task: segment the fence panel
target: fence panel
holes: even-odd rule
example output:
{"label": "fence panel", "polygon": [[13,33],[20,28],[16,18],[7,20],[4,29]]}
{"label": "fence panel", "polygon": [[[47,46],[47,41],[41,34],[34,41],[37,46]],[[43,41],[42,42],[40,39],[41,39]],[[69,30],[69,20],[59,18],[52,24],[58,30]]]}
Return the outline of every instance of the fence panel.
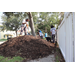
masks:
{"label": "fence panel", "polygon": [[67,17],[65,21],[66,21],[65,27],[66,25],[66,32],[65,30],[66,34],[66,60],[67,62],[72,61],[73,61],[73,44],[71,43],[73,43],[72,39],[73,41],[72,36],[72,14],[70,13],[68,17]]}
{"label": "fence panel", "polygon": [[74,60],[75,63],[75,13],[73,11],[73,38],[74,36],[73,41],[73,46],[74,50],[73,52],[74,58],[73,56]]}
{"label": "fence panel", "polygon": [[57,37],[58,41],[57,39],[59,45],[59,49],[60,48],[64,58],[65,60],[65,21],[63,21],[63,25],[62,23],[60,28],[59,26],[59,29],[57,31]]}
{"label": "fence panel", "polygon": [[72,35],[73,31],[72,26],[73,25],[72,18],[72,13],[68,12],[70,13],[66,13],[64,18],[62,22],[58,28],[57,33],[57,41],[59,45],[59,47],[66,62],[73,62],[73,56],[74,58],[73,54],[74,56],[73,51],[73,33]]}
{"label": "fence panel", "polygon": [[73,14],[71,13],[69,17],[69,27],[68,31],[70,28],[69,35],[69,44],[70,56],[69,54],[70,57],[69,59],[72,63],[73,59],[73,28],[72,30],[73,22],[73,16],[72,18]]}

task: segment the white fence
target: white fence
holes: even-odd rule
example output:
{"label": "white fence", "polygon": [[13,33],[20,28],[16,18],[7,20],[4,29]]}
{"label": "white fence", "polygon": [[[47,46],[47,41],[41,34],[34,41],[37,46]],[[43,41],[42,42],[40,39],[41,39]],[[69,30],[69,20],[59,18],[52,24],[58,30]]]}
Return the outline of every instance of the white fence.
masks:
{"label": "white fence", "polygon": [[59,45],[59,47],[66,62],[75,62],[75,13],[74,12],[70,13],[72,12],[67,12],[69,13],[66,13],[63,20],[59,26],[57,32],[57,41]]}

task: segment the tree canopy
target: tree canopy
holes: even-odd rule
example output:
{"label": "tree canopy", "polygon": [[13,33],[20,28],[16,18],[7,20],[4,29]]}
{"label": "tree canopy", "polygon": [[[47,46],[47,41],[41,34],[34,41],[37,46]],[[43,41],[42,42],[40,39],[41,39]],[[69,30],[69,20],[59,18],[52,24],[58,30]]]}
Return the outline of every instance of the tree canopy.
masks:
{"label": "tree canopy", "polygon": [[39,13],[38,26],[37,25],[38,29],[41,29],[44,33],[46,28],[49,35],[50,33],[50,31],[51,25],[55,25],[53,26],[58,25],[59,21],[59,17],[58,19],[59,13],[57,12],[58,13],[52,12],[41,12]]}
{"label": "tree canopy", "polygon": [[[60,24],[59,12],[32,12],[30,13],[30,12],[4,12],[4,13],[6,16],[4,16],[2,18],[4,22],[3,22],[4,27],[8,30],[14,30],[14,31],[17,31],[18,28],[19,28],[22,22],[22,21],[24,18],[29,18],[30,19],[30,26],[32,30],[33,35],[35,35],[35,31],[37,32],[37,29],[39,29],[42,30],[43,33],[45,33],[45,29],[50,36],[50,28],[51,28],[51,25],[54,25],[54,26],[57,25],[58,26]],[[63,18],[62,15],[61,18]],[[31,18],[33,18],[33,20]],[[34,28],[36,28],[34,29]],[[34,30],[35,30],[35,31]]]}

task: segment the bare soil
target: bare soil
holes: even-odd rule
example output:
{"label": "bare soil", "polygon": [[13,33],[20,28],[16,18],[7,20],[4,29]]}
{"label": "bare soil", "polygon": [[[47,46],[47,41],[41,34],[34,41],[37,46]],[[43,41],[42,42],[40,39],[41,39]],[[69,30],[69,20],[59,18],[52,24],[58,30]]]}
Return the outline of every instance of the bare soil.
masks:
{"label": "bare soil", "polygon": [[10,39],[9,40],[5,42],[0,45],[0,55],[2,55],[6,57],[20,56],[24,58],[24,57],[27,58],[23,61],[33,60],[34,59],[42,58],[51,54],[52,54],[52,50],[55,50],[55,48],[54,44],[51,43],[46,41],[46,40],[38,38],[40,37],[35,37],[31,35],[27,35],[25,36],[21,36]]}

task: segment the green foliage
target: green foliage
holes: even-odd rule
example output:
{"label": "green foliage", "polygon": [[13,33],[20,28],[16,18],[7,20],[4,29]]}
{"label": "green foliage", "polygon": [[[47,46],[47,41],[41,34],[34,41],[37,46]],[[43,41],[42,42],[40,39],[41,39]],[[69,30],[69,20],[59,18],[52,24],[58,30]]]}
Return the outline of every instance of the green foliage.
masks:
{"label": "green foliage", "polygon": [[19,56],[11,58],[12,57],[6,57],[0,56],[0,62],[21,62],[26,58],[23,58]]}
{"label": "green foliage", "polygon": [[6,27],[1,29],[13,30],[11,31],[17,31],[18,28],[19,30],[20,24],[21,26],[23,19],[28,15],[24,12],[4,12],[4,14],[6,15],[2,16],[3,23],[3,27]]}
{"label": "green foliage", "polygon": [[[50,35],[50,31],[51,25],[55,25],[53,26],[57,25],[57,27],[60,23],[60,19],[58,18],[59,14],[58,12],[32,12],[33,21],[34,21],[35,32],[37,32],[37,28],[38,29],[42,30],[43,33],[45,33],[45,27],[46,29],[48,34]],[[30,17],[28,15],[29,12],[4,12],[5,16],[6,14],[5,18],[3,18],[4,23],[3,24],[5,28],[4,29],[6,28],[8,30],[15,30],[15,31],[19,28],[21,24],[23,19],[26,18]],[[39,16],[38,17],[38,15],[39,15]]]}
{"label": "green foliage", "polygon": [[[58,26],[59,21],[59,17],[58,19],[59,14],[58,13],[50,12],[40,12],[40,16],[38,20],[38,27],[37,25],[38,29],[43,30],[44,33],[45,31],[45,27],[47,30],[47,32],[50,36],[50,31],[51,25],[55,25],[54,26],[57,24]],[[39,19],[40,19],[40,20],[39,21]]]}
{"label": "green foliage", "polygon": [[37,24],[38,16],[38,12],[32,12],[32,13],[34,24],[35,26]]}

